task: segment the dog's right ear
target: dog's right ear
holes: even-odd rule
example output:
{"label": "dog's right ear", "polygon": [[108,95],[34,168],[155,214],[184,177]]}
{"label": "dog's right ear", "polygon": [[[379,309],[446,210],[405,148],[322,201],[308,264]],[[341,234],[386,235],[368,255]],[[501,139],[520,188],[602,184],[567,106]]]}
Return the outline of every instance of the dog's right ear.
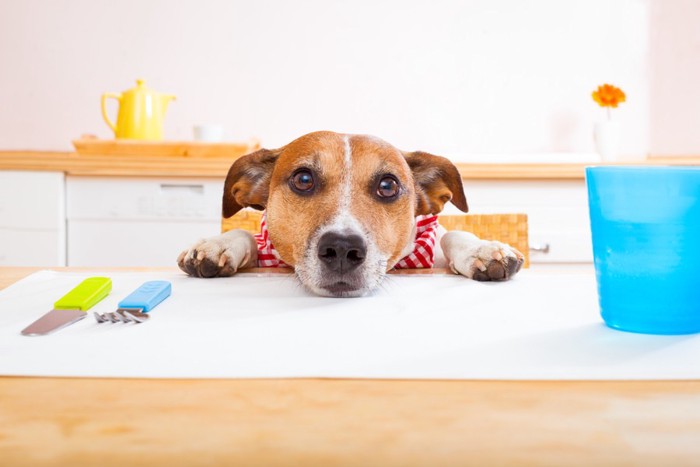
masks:
{"label": "dog's right ear", "polygon": [[251,207],[258,210],[265,209],[269,193],[269,186],[272,172],[281,150],[272,150],[262,149],[242,157],[235,161],[230,168],[225,181],[222,208],[223,218],[229,218],[245,207]]}

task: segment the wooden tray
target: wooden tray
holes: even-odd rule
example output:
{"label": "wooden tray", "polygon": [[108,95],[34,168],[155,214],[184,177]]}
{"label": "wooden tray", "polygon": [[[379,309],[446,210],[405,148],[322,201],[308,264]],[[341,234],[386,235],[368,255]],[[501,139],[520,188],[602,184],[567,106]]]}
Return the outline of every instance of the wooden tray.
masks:
{"label": "wooden tray", "polygon": [[233,156],[250,153],[260,148],[258,140],[252,139],[246,143],[233,143],[229,142],[219,143],[210,143],[190,141],[153,141],[121,140],[103,140],[95,138],[81,138],[72,141],[78,155],[101,156],[109,157],[118,156],[169,157],[198,158],[225,158],[229,159]]}

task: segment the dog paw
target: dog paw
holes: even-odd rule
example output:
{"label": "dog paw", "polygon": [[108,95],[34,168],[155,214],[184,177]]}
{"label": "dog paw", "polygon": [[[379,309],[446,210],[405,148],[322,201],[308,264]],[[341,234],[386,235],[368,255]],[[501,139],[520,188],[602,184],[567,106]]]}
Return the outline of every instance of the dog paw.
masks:
{"label": "dog paw", "polygon": [[202,240],[179,254],[177,262],[181,270],[191,276],[207,278],[216,277],[226,277],[234,275],[241,267],[251,267],[257,260],[255,242],[249,234],[250,240],[244,237],[232,238],[226,234]]}
{"label": "dog paw", "polygon": [[524,255],[516,249],[506,244],[495,241],[482,241],[478,247],[459,251],[453,254],[449,262],[450,269],[457,274],[479,281],[506,281],[520,271],[524,262]]}

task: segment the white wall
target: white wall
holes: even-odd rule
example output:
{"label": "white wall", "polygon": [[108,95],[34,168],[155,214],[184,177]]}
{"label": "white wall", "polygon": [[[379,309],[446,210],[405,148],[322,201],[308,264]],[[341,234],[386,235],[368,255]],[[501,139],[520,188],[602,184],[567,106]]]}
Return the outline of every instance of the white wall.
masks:
{"label": "white wall", "polygon": [[611,82],[625,89],[629,102],[614,112],[624,127],[622,153],[643,155],[649,147],[649,0],[489,0],[467,1],[413,0],[338,1],[310,0],[265,2],[214,0],[183,1],[151,0],[100,1],[96,0],[0,0],[0,149],[70,149],[70,140],[86,132],[111,137],[98,109],[101,92],[129,89],[137,77],[144,77],[153,88],[179,96],[167,114],[166,137],[174,139],[191,139],[191,125],[201,122],[222,122],[232,140],[258,136],[266,146],[279,146],[301,134],[319,129],[376,134],[405,149],[423,149],[454,156],[471,153],[592,152],[592,123],[602,115],[589,96],[598,83]]}
{"label": "white wall", "polygon": [[655,0],[652,4],[651,56],[653,67],[652,75],[651,112],[651,150],[652,154],[673,155],[700,155],[700,0]]}

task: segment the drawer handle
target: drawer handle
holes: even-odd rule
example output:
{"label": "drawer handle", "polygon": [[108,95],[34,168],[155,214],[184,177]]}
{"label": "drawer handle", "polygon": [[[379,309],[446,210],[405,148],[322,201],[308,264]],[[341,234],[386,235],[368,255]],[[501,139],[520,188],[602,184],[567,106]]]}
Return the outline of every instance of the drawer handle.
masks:
{"label": "drawer handle", "polygon": [[183,192],[183,191],[195,193],[200,194],[204,193],[204,185],[200,184],[160,184],[161,191],[170,192]]}
{"label": "drawer handle", "polygon": [[530,251],[534,252],[538,252],[546,254],[549,253],[550,249],[550,245],[549,243],[546,243],[542,244],[538,244],[532,245],[529,247]]}

